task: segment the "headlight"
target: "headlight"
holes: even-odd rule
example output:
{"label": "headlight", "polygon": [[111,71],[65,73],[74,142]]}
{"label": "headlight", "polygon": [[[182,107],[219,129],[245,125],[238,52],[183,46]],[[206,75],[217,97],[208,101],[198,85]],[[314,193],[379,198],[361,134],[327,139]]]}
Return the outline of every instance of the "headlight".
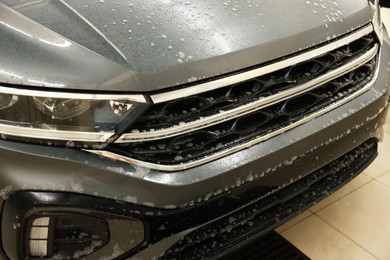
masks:
{"label": "headlight", "polygon": [[104,144],[123,131],[147,106],[145,97],[141,95],[116,95],[84,94],[76,94],[61,92],[42,91],[22,90],[14,88],[0,86],[0,133],[2,138],[13,139],[41,140],[50,140],[54,143],[64,143],[68,142],[68,145],[83,145]]}

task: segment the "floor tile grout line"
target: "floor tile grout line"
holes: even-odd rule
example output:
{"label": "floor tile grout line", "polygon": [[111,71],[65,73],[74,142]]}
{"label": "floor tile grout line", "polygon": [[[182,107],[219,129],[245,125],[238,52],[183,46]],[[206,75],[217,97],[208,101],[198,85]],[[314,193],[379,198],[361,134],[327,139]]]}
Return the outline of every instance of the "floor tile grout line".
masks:
{"label": "floor tile grout line", "polygon": [[[370,176],[369,176],[363,172],[361,174],[363,174],[367,177],[371,179],[369,180],[365,183],[364,184],[353,189],[349,192],[343,195],[339,198],[327,205],[320,209],[316,211],[315,212],[310,209],[308,210],[313,214],[315,214],[330,206],[336,202],[360,188],[373,181],[375,179]],[[360,174],[359,173],[359,175],[346,184],[347,185],[352,181],[356,179]],[[342,188],[346,186],[341,187],[341,188],[330,195],[331,196],[341,189]],[[320,203],[330,197],[326,197],[325,199],[319,202]]]}
{"label": "floor tile grout line", "polygon": [[[306,210],[310,212],[310,215],[306,217],[295,223],[289,227],[280,231],[280,233],[284,232],[305,220],[313,215],[316,215],[317,212],[319,212],[328,207],[334,203],[338,201],[346,196],[350,194],[358,189],[362,188],[362,187],[371,182],[374,180],[371,176],[369,176],[363,172],[360,174],[363,174],[371,180],[368,181],[362,185],[357,187],[339,198],[334,201],[328,205],[325,206],[319,210],[315,212],[313,212],[310,208]],[[350,181],[352,181],[356,179],[355,177],[354,179]],[[311,207],[318,205],[316,204]],[[330,195],[331,197],[334,193]],[[323,200],[319,202],[320,204]],[[300,213],[303,214],[304,212]],[[326,199],[325,197],[324,200]],[[287,221],[286,223],[288,223]]]}
{"label": "floor tile grout line", "polygon": [[[387,169],[385,173],[381,175],[376,178],[372,178],[375,180],[379,178],[384,176],[386,174],[390,174],[390,167],[388,170]],[[390,150],[390,147],[389,148]]]}
{"label": "floor tile grout line", "polygon": [[[379,260],[380,258],[375,255],[366,248],[361,245],[353,239],[346,234],[330,223],[324,219],[319,215],[316,213],[320,212],[318,211],[319,212],[312,214],[317,217],[323,221],[332,228],[345,237],[351,241],[356,245],[361,248],[361,249],[365,251],[370,255],[374,257],[374,258]],[[362,187],[366,185],[366,184],[362,186]],[[371,182],[375,180],[370,181]]]}
{"label": "floor tile grout line", "polygon": [[381,177],[386,174],[390,171],[390,169],[387,169],[385,170],[377,176],[375,177],[373,177],[369,175],[368,176],[374,180],[375,180]]}
{"label": "floor tile grout line", "polygon": [[375,180],[375,179],[369,176],[367,176],[371,179],[369,181],[362,185],[354,189],[350,192],[337,199],[328,205],[327,205],[319,210],[315,212],[310,211],[314,214],[317,215],[319,215],[316,213],[322,212],[320,211],[324,210],[332,205],[337,202],[349,195],[352,194],[352,193],[357,191],[357,190],[362,188]]}
{"label": "floor tile grout line", "polygon": [[[373,257],[379,260],[379,258],[365,248],[363,247],[355,241],[345,234],[329,223],[325,220],[323,219],[318,215],[314,213],[313,214],[306,218],[305,219],[309,218],[310,217],[316,217],[318,218],[331,228],[336,232],[343,236],[344,237],[349,240],[354,244]],[[288,240],[290,242],[295,246],[293,242]],[[304,254],[305,252],[305,251],[300,249]]]}
{"label": "floor tile grout line", "polygon": [[[302,222],[304,220],[305,220],[313,215],[313,213],[308,209],[307,211],[311,212],[309,213],[311,214],[305,217],[299,221],[290,226],[285,229],[284,229],[277,233],[281,234],[291,228]],[[302,214],[306,211],[303,212],[299,214]],[[290,220],[290,221],[294,219],[294,218]],[[285,224],[289,222],[289,221],[285,223]],[[297,217],[300,215],[295,216]]]}
{"label": "floor tile grout line", "polygon": [[[390,189],[390,186],[384,183],[383,183],[380,181],[376,179],[374,179],[375,182],[380,184],[385,187],[385,188]],[[386,172],[389,173],[390,173],[390,171]]]}

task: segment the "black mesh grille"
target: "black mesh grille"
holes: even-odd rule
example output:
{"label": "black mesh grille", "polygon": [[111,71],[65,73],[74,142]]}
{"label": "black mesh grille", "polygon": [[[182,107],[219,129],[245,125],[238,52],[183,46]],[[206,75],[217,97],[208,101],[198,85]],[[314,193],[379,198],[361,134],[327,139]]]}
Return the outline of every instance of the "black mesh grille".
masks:
{"label": "black mesh grille", "polygon": [[373,35],[369,35],[347,45],[343,46],[324,55],[300,64],[282,69],[266,75],[226,87],[184,98],[153,105],[132,127],[133,130],[144,131],[163,129],[185,122],[195,121],[202,117],[210,116],[217,113],[221,110],[225,111],[237,107],[253,102],[265,97],[270,96],[287,89],[308,81],[338,67],[350,62],[358,56],[370,49],[375,41]]}
{"label": "black mesh grille", "polygon": [[[140,160],[160,164],[177,164],[199,159],[260,137],[285,127],[340,100],[361,89],[370,81],[373,76],[377,59],[375,58],[358,68],[303,94],[267,107],[252,113],[211,126],[173,137],[150,141],[119,144],[113,144],[108,147],[109,150]],[[132,126],[133,131],[142,132],[149,132],[174,126],[184,122],[194,121],[211,115],[250,103],[306,82],[348,63],[360,56],[372,48],[375,43],[375,39],[371,34],[314,59],[253,79],[219,89],[176,100],[154,105]]]}

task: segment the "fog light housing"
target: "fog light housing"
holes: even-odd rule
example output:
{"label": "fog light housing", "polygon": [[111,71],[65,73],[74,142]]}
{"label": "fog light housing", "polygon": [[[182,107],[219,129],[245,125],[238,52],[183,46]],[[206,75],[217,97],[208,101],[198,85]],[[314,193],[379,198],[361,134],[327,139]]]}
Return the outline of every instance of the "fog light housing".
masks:
{"label": "fog light housing", "polygon": [[34,215],[29,219],[26,230],[25,242],[27,251],[25,255],[31,258],[45,258],[66,259],[70,257],[73,259],[79,259],[95,252],[109,243],[110,236],[107,222],[103,219],[93,216],[71,213],[51,213],[43,215]]}
{"label": "fog light housing", "polygon": [[1,223],[1,231],[2,247],[0,247],[0,259],[3,253],[10,259],[112,259],[118,257],[127,257],[146,245],[150,235],[148,223],[137,213],[130,212],[136,208],[113,200],[76,194],[56,192],[29,192],[15,192],[3,203]]}

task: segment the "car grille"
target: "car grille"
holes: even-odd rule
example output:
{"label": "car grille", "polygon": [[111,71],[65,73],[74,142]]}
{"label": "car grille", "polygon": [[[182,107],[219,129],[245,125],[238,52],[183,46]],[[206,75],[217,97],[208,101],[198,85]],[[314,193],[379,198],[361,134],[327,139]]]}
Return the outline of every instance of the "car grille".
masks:
{"label": "car grille", "polygon": [[122,138],[107,147],[108,151],[154,165],[195,165],[203,163],[205,158],[218,158],[227,151],[232,152],[245,148],[290,129],[335,107],[364,92],[368,83],[374,78],[377,65],[377,54],[379,46],[373,33],[368,32],[360,37],[313,58],[238,82],[188,96],[155,102],[146,113],[139,118]]}

